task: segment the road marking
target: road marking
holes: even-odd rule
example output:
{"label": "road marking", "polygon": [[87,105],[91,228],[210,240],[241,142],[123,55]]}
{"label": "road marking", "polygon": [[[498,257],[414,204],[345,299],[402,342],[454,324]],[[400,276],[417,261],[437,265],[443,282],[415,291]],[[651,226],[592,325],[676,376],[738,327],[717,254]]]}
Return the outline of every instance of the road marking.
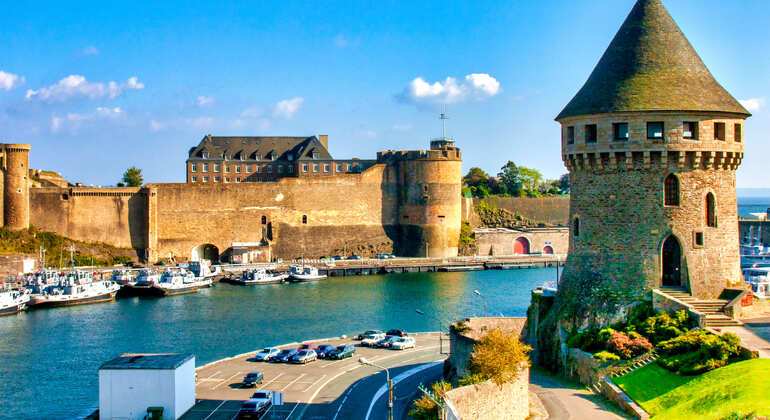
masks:
{"label": "road marking", "polygon": [[324,375],[314,382],[310,384],[307,388],[300,392],[304,393],[306,392],[316,384],[322,380],[322,379],[326,377],[325,373]]}
{"label": "road marking", "polygon": [[282,392],[287,388],[293,384],[304,376],[306,375],[303,373],[295,379],[287,384],[284,388],[281,389],[281,393]]}
{"label": "road marking", "polygon": [[226,400],[223,400],[207,417],[202,420],[206,420],[209,419],[226,401]]}
{"label": "road marking", "polygon": [[222,384],[226,382],[239,375],[242,372],[238,371],[240,372],[237,372],[233,375],[230,377],[226,379],[224,379],[219,383],[210,389],[214,390]]}
{"label": "road marking", "polygon": [[265,384],[262,385],[263,388],[265,388],[270,384],[274,382],[285,373],[279,373],[277,376],[270,381]]}
{"label": "road marking", "polygon": [[336,420],[349,395],[358,384],[360,382],[355,382],[348,390],[345,395],[338,408],[332,420]]}
{"label": "road marking", "polygon": [[[408,377],[422,371],[438,365],[444,362],[444,359],[442,359],[437,361],[431,362],[414,368],[400,374],[391,379],[394,386],[399,382]],[[364,420],[368,420],[371,414],[373,407],[378,399],[383,395],[384,395],[388,388],[387,384],[380,387],[375,394],[370,403],[366,416]]]}
{"label": "road marking", "polygon": [[[286,418],[286,420],[289,420],[294,411],[296,410],[297,406],[299,406],[299,403],[295,403],[294,407],[289,413]],[[302,414],[304,414],[304,410],[303,412],[300,416],[300,418]]]}
{"label": "road marking", "polygon": [[218,374],[222,372],[220,371],[216,371],[216,372],[204,379],[206,380],[210,379],[217,375]]}

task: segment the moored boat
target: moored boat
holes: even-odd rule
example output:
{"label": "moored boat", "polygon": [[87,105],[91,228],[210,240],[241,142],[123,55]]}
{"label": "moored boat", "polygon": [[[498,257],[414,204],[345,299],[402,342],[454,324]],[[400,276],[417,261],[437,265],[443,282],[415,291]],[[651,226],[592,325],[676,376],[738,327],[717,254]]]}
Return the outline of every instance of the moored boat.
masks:
{"label": "moored boat", "polygon": [[158,296],[169,296],[197,292],[199,288],[212,286],[212,278],[198,278],[191,272],[183,268],[168,268],[160,277],[160,281],[150,288],[152,294]]}
{"label": "moored boat", "polygon": [[22,291],[16,290],[10,290],[6,291],[0,292],[0,316],[14,314],[24,310],[30,300],[30,295],[23,290]]}
{"label": "moored boat", "polygon": [[132,274],[130,270],[124,269],[115,269],[112,273],[110,280],[115,283],[121,286],[133,286],[136,282],[136,277]]}
{"label": "moored boat", "polygon": [[744,268],[742,271],[745,283],[751,286],[753,294],[757,297],[762,299],[766,299],[770,298],[770,267],[751,267],[749,268]]}
{"label": "moored boat", "polygon": [[292,265],[290,268],[289,277],[289,281],[294,282],[305,282],[316,281],[324,279],[328,276],[319,274],[318,270],[315,266],[301,265]]}
{"label": "moored boat", "polygon": [[260,269],[247,270],[243,272],[242,277],[231,280],[233,283],[243,285],[251,285],[274,284],[281,283],[287,279],[290,275],[283,273],[274,273],[261,267]]}
{"label": "moored boat", "polygon": [[110,281],[94,281],[91,273],[80,270],[76,270],[68,273],[60,280],[58,285],[49,286],[44,289],[41,294],[32,295],[29,306],[34,307],[49,307],[68,306],[113,301],[120,286]]}

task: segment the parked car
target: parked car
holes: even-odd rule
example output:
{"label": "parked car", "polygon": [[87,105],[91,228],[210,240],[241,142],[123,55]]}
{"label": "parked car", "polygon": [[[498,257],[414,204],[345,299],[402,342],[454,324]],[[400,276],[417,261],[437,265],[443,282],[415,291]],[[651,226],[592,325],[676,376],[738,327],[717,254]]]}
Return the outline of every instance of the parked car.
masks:
{"label": "parked car", "polygon": [[291,358],[291,362],[305,364],[317,360],[317,353],[313,350],[301,350],[295,355]]}
{"label": "parked car", "polygon": [[264,390],[259,390],[253,393],[250,399],[251,400],[253,401],[272,402],[272,391],[266,390],[262,389]]}
{"label": "parked car", "polygon": [[388,331],[387,331],[386,335],[402,337],[404,337],[408,336],[408,333],[406,331],[398,329],[392,329]]}
{"label": "parked car", "polygon": [[272,402],[267,400],[267,402],[251,399],[243,402],[240,409],[238,413],[238,419],[260,419],[269,411],[272,406]]}
{"label": "parked car", "polygon": [[316,345],[311,343],[306,343],[304,344],[303,344],[297,349],[298,351],[307,350],[314,350],[316,349]]}
{"label": "parked car", "polygon": [[263,374],[260,372],[249,372],[243,379],[241,386],[243,388],[249,388],[254,387],[258,384],[262,383],[263,379]]}
{"label": "parked car", "polygon": [[331,259],[335,261],[343,260],[344,259],[343,257],[339,255],[335,255],[334,257],[333,255]]}
{"label": "parked car", "polygon": [[375,256],[376,259],[387,259],[387,254],[379,253],[378,252]]}
{"label": "parked car", "polygon": [[383,332],[379,330],[367,330],[367,331],[354,337],[354,339],[358,340],[362,340],[363,339],[367,336],[375,334],[379,334]]}
{"label": "parked car", "polygon": [[386,335],[383,333],[380,333],[376,334],[372,334],[365,336],[365,338],[361,340],[361,345],[369,347],[372,346],[379,341],[385,338]]}
{"label": "parked car", "polygon": [[284,349],[277,355],[272,358],[271,361],[280,363],[283,362],[288,362],[290,358],[297,354],[298,350],[296,349]]}
{"label": "parked car", "polygon": [[281,352],[281,350],[275,347],[268,347],[270,348],[265,348],[254,355],[254,360],[261,361],[269,361]]}
{"label": "parked car", "polygon": [[397,257],[393,254],[386,254],[386,258],[389,259],[394,259]]}
{"label": "parked car", "polygon": [[316,355],[317,353],[318,358],[323,359],[327,356],[329,352],[335,349],[335,347],[331,345],[327,344],[322,344],[315,348]]}
{"label": "parked car", "polygon": [[346,345],[342,345],[333,350],[327,354],[327,359],[342,359],[352,357],[355,352],[355,346],[348,344]]}
{"label": "parked car", "polygon": [[402,337],[392,335],[388,335],[384,338],[374,343],[373,347],[382,348],[386,348],[390,347],[392,343]]}
{"label": "parked car", "polygon": [[346,258],[349,260],[360,260],[361,258],[361,257],[355,254],[352,254]]}
{"label": "parked car", "polygon": [[394,350],[403,350],[407,348],[415,348],[415,339],[412,337],[399,337],[392,342],[390,348]]}

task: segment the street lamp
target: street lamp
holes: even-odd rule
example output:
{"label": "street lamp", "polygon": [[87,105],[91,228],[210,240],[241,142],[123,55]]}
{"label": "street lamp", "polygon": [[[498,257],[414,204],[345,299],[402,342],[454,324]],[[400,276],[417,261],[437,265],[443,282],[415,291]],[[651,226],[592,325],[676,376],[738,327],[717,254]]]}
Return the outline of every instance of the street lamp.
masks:
{"label": "street lamp", "polygon": [[386,373],[386,379],[388,386],[389,390],[388,403],[388,419],[393,420],[393,385],[389,374],[389,370],[386,368],[373,363],[363,357],[357,359],[360,364],[371,366],[384,370]]}
{"label": "street lamp", "polygon": [[487,315],[487,300],[486,296],[481,293],[480,291],[476,290],[474,290],[473,293],[483,298],[484,302],[484,317],[488,316]]}

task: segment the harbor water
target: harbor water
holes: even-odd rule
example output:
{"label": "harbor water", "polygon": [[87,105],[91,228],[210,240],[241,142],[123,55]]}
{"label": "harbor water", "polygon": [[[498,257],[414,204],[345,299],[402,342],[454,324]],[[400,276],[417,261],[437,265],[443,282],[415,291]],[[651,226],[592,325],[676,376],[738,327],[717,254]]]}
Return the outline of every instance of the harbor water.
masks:
{"label": "harbor water", "polygon": [[262,347],[310,339],[356,333],[372,328],[381,329],[402,328],[412,332],[446,330],[448,321],[470,316],[483,316],[484,301],[472,291],[478,290],[487,297],[488,316],[525,316],[532,289],[556,280],[556,268],[442,273],[414,273],[330,278],[316,283],[286,284],[247,287],[224,284],[192,294],[161,298],[130,298],[108,303],[32,311],[0,318],[0,418],[82,418],[98,407],[98,368],[100,364],[122,353],[189,352],[195,354],[197,366]]}

